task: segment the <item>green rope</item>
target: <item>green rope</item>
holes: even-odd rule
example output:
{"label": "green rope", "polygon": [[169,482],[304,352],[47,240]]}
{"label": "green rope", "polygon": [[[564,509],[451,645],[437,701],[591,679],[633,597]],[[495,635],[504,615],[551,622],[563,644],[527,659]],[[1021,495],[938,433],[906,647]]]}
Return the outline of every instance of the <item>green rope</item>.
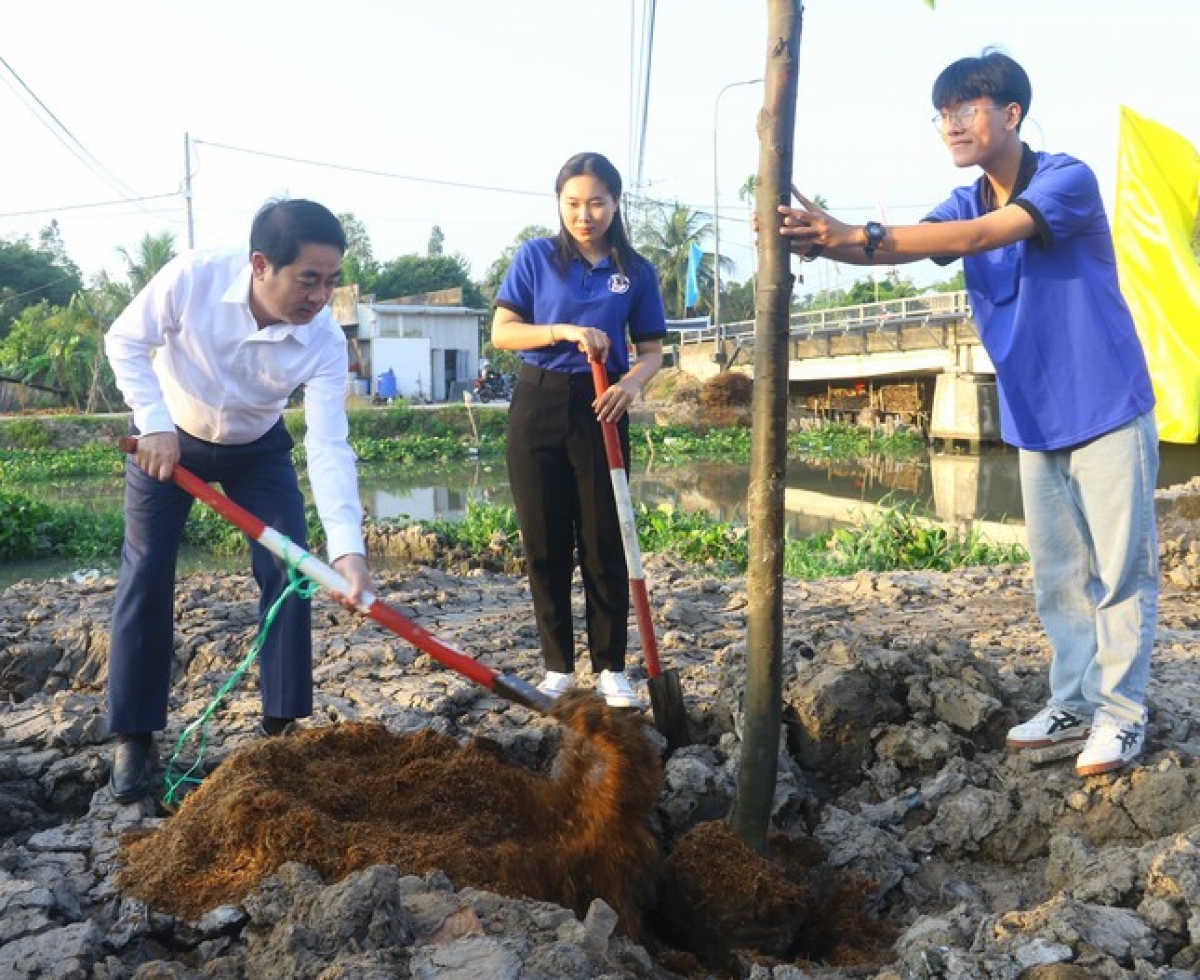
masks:
{"label": "green rope", "polygon": [[[309,599],[318,588],[317,584],[298,572],[298,562],[303,556],[303,552],[294,560],[287,558],[288,585],[272,605],[263,620],[251,648],[236,669],[221,687],[202,713],[185,728],[178,739],[164,775],[165,792],[162,799],[164,806],[170,809],[177,807],[182,800],[182,791],[186,785],[199,785],[203,779],[195,775],[204,758],[207,739],[207,723],[228,693],[234,688],[257,657],[272,625],[285,600],[294,593],[301,599]],[[198,742],[195,759],[187,769],[178,775],[174,775],[176,763],[188,740],[197,733]]]}

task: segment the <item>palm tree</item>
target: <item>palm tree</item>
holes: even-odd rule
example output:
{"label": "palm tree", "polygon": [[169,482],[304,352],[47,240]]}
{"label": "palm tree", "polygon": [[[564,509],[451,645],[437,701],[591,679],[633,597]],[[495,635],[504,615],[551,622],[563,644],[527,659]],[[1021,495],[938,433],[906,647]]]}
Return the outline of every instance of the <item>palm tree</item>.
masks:
{"label": "palm tree", "polygon": [[147,233],[139,243],[134,255],[122,246],[117,249],[126,266],[126,277],[124,281],[112,278],[102,270],[89,293],[89,303],[96,311],[102,322],[110,323],[175,255],[174,236],[167,232],[156,236]]}
{"label": "palm tree", "polygon": [[137,295],[159,271],[176,256],[174,235],[167,233],[157,235],[146,234],[138,244],[136,255],[131,256],[128,250],[122,247],[117,250],[126,264],[127,279],[132,295]]}
{"label": "palm tree", "polygon": [[[748,203],[753,203],[756,195],[758,178],[756,174],[751,174],[747,178],[739,190],[739,199]],[[827,210],[829,206],[826,198],[821,194],[817,194],[812,196],[811,200],[817,207],[823,210]]]}
{"label": "palm tree", "polygon": [[101,273],[92,288],[78,293],[74,296],[67,311],[76,329],[88,335],[81,348],[92,358],[88,378],[86,409],[93,412],[97,404],[121,406],[121,398],[115,387],[111,370],[103,354],[103,337],[109,326],[131,301],[176,254],[174,235],[165,232],[158,235],[144,234],[134,253],[123,247],[117,249],[126,266],[126,281],[111,279],[105,271]]}
{"label": "palm tree", "polygon": [[668,318],[681,318],[686,315],[685,296],[690,242],[703,240],[712,234],[712,223],[709,217],[677,202],[672,205],[660,204],[651,211],[646,223],[635,231],[638,251],[656,267]]}
{"label": "palm tree", "polygon": [[757,175],[752,173],[746,179],[738,192],[739,199],[745,203],[753,203],[757,188]]}

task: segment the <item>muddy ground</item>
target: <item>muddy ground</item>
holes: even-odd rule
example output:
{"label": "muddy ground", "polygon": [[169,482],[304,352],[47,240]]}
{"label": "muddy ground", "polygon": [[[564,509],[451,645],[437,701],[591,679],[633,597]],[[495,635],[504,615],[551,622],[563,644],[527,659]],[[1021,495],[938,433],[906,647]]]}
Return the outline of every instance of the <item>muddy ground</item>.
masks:
{"label": "muddy ground", "polygon": [[[100,576],[15,584],[0,599],[0,977],[510,977],[935,978],[1190,978],[1200,973],[1200,516],[1195,488],[1160,494],[1164,577],[1147,749],[1136,765],[1109,777],[1076,778],[1071,747],[1012,755],[1003,750],[1004,731],[1043,703],[1048,656],[1023,567],[877,574],[786,586],[783,725],[771,844],[763,856],[745,849],[725,826],[737,782],[744,676],[746,584],[649,556],[646,565],[662,655],[682,680],[693,745],[668,753],[648,714],[613,713],[585,691],[547,718],[486,691],[366,620],[316,597],[317,714],[288,739],[258,739],[253,668],[180,750],[173,774],[196,762],[204,781],[172,815],[161,803],[118,807],[108,797],[103,688],[113,580]],[[413,547],[419,564],[380,575],[382,599],[499,672],[537,679],[537,644],[524,580],[483,556],[442,556]],[[192,575],[180,582],[171,727],[159,744],[167,759],[244,657],[256,633],[254,591],[246,575]]]}

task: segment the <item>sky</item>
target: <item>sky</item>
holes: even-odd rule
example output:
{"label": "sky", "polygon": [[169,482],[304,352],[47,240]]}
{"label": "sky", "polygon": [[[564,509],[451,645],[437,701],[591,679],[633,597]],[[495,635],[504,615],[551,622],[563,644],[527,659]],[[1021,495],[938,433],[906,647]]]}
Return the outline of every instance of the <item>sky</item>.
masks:
{"label": "sky", "polygon": [[[377,260],[426,253],[433,225],[442,228],[445,252],[462,255],[478,280],[527,225],[558,225],[552,184],[563,161],[580,150],[602,151],[620,168],[629,191],[710,214],[719,201],[720,252],[736,262],[738,281],[754,273],[754,252],[747,207],[737,193],[758,165],[757,121],[768,51],[766,0],[657,0],[648,94],[639,80],[646,58],[636,39],[647,18],[648,0],[345,0],[329,5],[280,0],[180,2],[169,0],[7,0],[0,42],[0,238],[31,236],[55,219],[68,253],[89,279],[102,270],[123,278],[121,247],[133,253],[144,235],[170,233],[182,249],[190,239],[184,191],[189,170],[195,247],[245,247],[252,214],[269,197],[309,197],[363,222]],[[806,195],[820,194],[844,221],[912,222],[978,172],[957,170],[930,123],[932,81],[949,62],[996,45],[1022,63],[1034,82],[1031,112],[1023,132],[1033,149],[1069,152],[1094,167],[1111,213],[1121,104],[1200,144],[1200,101],[1194,68],[1200,16],[1197,0],[939,0],[931,11],[923,0],[809,0],[804,4],[793,181]],[[849,286],[864,270],[820,261],[803,268],[807,281],[797,292]],[[920,285],[948,277],[949,271],[921,262],[902,271]]]}

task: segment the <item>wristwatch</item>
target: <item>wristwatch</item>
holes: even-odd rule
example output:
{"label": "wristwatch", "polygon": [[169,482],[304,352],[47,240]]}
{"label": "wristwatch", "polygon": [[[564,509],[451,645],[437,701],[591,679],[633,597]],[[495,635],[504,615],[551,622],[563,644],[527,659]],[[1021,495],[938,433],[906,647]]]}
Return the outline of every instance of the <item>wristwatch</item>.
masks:
{"label": "wristwatch", "polygon": [[873,259],[876,249],[881,245],[886,234],[886,230],[884,226],[878,222],[872,221],[864,225],[865,242],[863,247],[864,252],[868,259]]}

